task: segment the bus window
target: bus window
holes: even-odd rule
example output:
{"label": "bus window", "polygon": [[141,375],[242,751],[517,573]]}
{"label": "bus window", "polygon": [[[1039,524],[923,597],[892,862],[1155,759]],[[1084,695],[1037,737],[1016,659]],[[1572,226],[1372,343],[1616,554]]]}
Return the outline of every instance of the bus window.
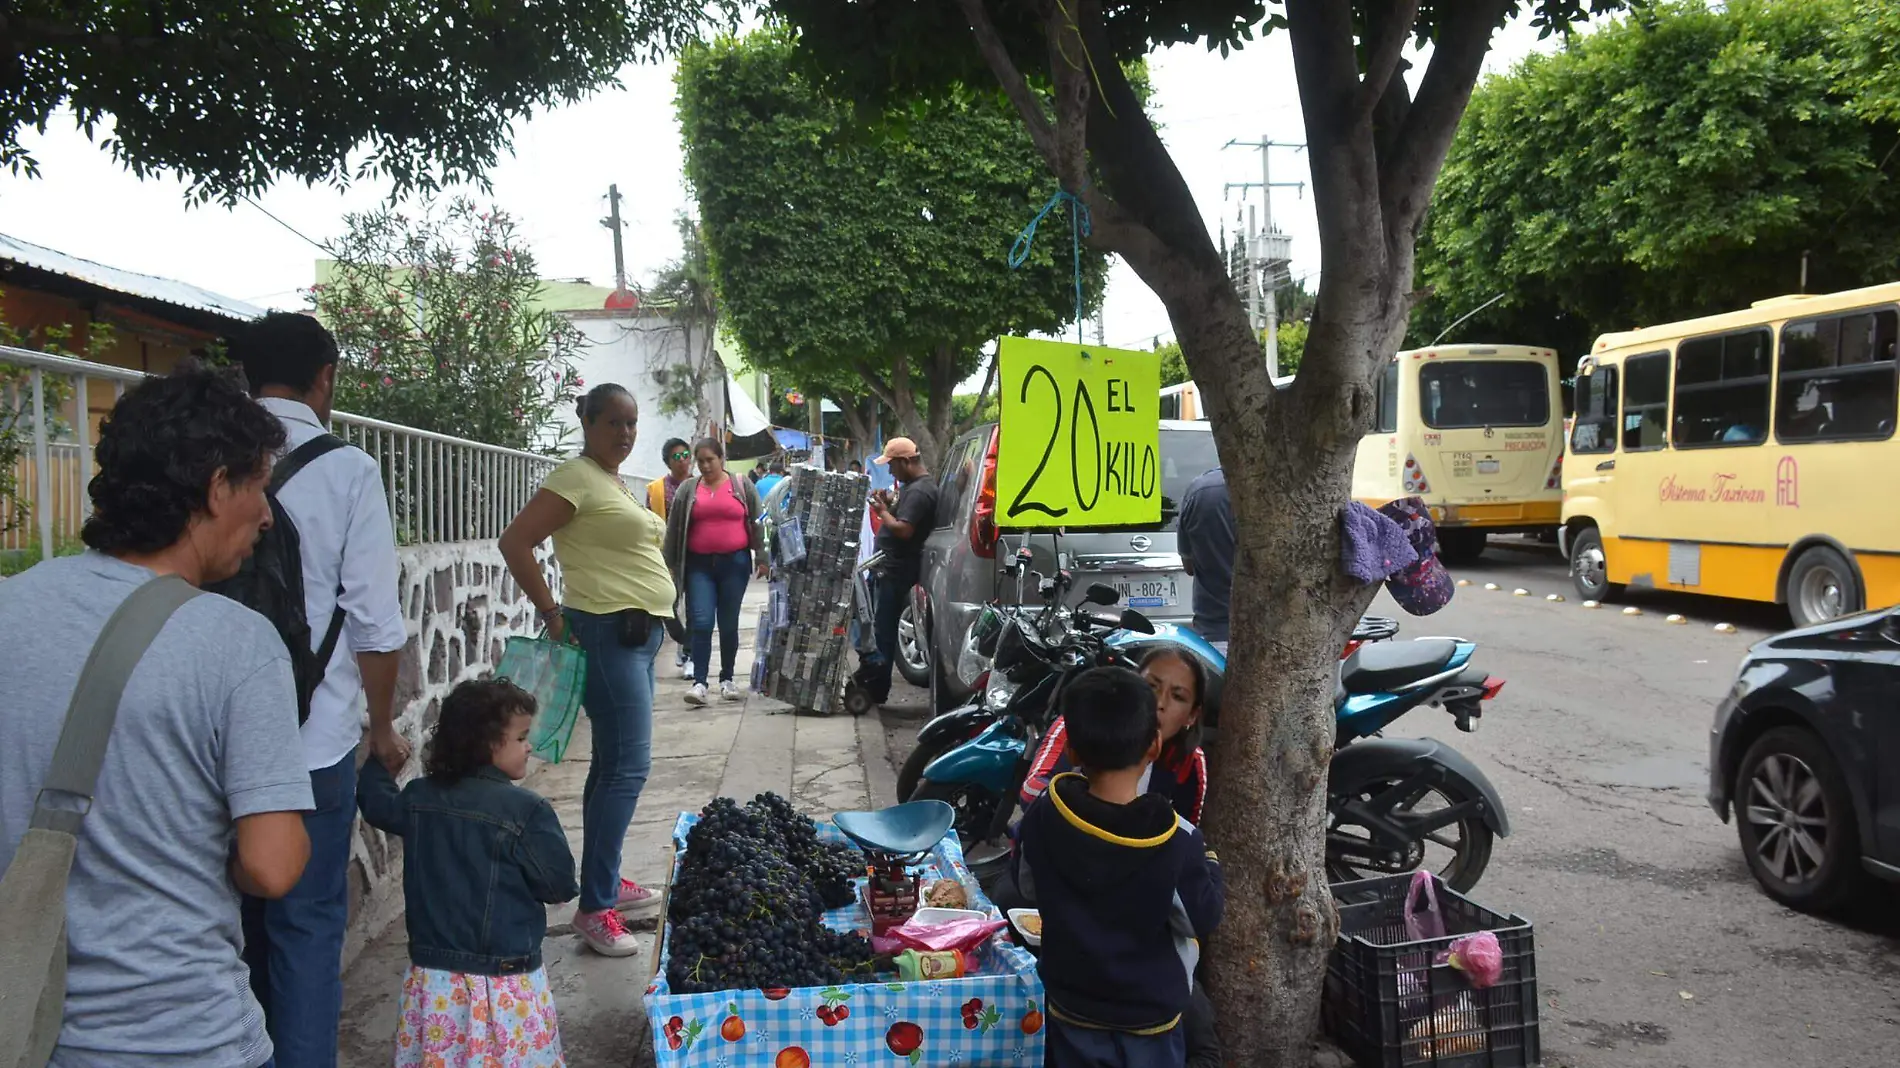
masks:
{"label": "bus window", "polygon": [[1595,368],[1592,372],[1577,379],[1575,390],[1577,409],[1571,444],[1571,452],[1582,454],[1614,452],[1617,447],[1616,430],[1618,422],[1617,369],[1613,364]]}
{"label": "bus window", "polygon": [[1666,427],[1668,400],[1669,365],[1667,353],[1654,353],[1628,358],[1624,363],[1623,425],[1622,446],[1625,451],[1643,451],[1663,448],[1667,443]]}
{"label": "bus window", "polygon": [[1377,403],[1377,421],[1375,425],[1375,433],[1389,434],[1397,432],[1398,416],[1399,365],[1395,360],[1388,364],[1375,383],[1375,392]]}
{"label": "bus window", "polygon": [[1159,419],[1178,420],[1182,418],[1181,413],[1182,403],[1180,391],[1161,396],[1159,406]]}
{"label": "bus window", "polygon": [[1490,427],[1543,426],[1550,421],[1549,372],[1542,362],[1457,360],[1428,363],[1419,372],[1421,414],[1427,426],[1436,430]]}
{"label": "bus window", "polygon": [[1728,334],[1684,340],[1679,346],[1676,360],[1674,430],[1670,442],[1678,448],[1758,444],[1765,440],[1768,421],[1770,385],[1771,336],[1767,330],[1753,329]]}
{"label": "bus window", "polygon": [[1882,440],[1893,435],[1896,397],[1895,342],[1900,319],[1890,309],[1832,318],[1792,322],[1783,327],[1776,420],[1776,436],[1785,441]]}

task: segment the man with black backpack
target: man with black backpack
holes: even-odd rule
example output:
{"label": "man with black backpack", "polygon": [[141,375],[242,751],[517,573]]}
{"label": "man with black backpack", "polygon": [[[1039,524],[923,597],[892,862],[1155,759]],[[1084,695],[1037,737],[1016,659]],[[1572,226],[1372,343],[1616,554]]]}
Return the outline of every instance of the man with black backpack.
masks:
{"label": "man with black backpack", "polygon": [[342,993],[340,966],[348,908],[347,874],[355,813],[356,750],[363,737],[359,695],[367,705],[371,756],[396,774],[409,759],[409,747],[393,727],[395,684],[406,632],[398,588],[399,567],[382,478],[375,460],[328,433],[339,353],[333,336],[311,316],[274,312],[231,338],[230,353],[244,368],[252,393],[285,427],[288,451],[278,459],[268,491],[274,519],[243,572],[217,589],[259,611],[276,626],[291,655],[303,747],[317,809],[304,817],[312,851],[298,886],[280,900],[246,899],[246,958],[275,1048],[275,1068],[335,1068]]}

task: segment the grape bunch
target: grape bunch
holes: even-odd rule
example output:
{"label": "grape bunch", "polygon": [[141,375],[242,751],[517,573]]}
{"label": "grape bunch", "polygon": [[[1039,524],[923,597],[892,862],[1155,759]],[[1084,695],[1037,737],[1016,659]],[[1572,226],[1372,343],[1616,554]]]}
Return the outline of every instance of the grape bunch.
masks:
{"label": "grape bunch", "polygon": [[718,798],[706,807],[688,835],[685,855],[670,892],[668,985],[676,993],[698,993],[731,989],[834,985],[846,981],[850,973],[868,971],[873,953],[864,937],[830,931],[821,922],[825,910],[848,904],[853,898],[850,879],[863,871],[863,858],[853,849],[819,842],[814,825],[777,794],[765,793],[742,807],[730,798]]}

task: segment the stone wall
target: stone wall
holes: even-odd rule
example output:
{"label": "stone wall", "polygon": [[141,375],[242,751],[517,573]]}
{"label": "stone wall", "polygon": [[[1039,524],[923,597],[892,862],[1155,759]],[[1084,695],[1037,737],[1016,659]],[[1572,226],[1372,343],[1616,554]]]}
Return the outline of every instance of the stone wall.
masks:
{"label": "stone wall", "polygon": [[[409,639],[403,653],[397,688],[397,727],[414,748],[416,762],[420,760],[424,739],[439,717],[441,699],[459,682],[492,673],[509,636],[534,634],[539,628],[532,608],[509,575],[494,541],[429,544],[402,548],[400,586]],[[401,841],[357,821],[349,872],[350,923],[343,961],[346,968],[365,943],[402,915]],[[552,584],[559,590],[558,570],[544,546],[541,557]]]}

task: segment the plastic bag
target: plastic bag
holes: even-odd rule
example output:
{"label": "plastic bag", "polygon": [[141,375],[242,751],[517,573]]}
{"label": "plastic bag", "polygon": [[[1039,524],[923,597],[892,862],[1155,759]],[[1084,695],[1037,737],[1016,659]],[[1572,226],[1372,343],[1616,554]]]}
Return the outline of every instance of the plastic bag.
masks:
{"label": "plastic bag", "polygon": [[[1436,896],[1437,878],[1430,871],[1420,870],[1415,872],[1408,888],[1403,909],[1403,917],[1408,937],[1412,942],[1445,937],[1446,927]],[[1421,897],[1425,900],[1422,909],[1417,903]]]}
{"label": "plastic bag", "polygon": [[949,923],[928,925],[905,924],[888,930],[885,935],[907,947],[930,951],[965,950],[973,948],[1007,925],[1007,920],[992,920],[960,919]]}
{"label": "plastic bag", "polygon": [[587,655],[578,645],[541,637],[514,636],[508,639],[495,673],[536,697],[538,709],[528,737],[532,751],[544,760],[558,762],[563,759],[580,712],[586,674]]}
{"label": "plastic bag", "polygon": [[1437,963],[1446,964],[1464,973],[1474,988],[1485,989],[1495,985],[1501,977],[1502,967],[1501,948],[1495,934],[1490,931],[1483,931],[1455,940],[1446,951],[1438,956]]}

